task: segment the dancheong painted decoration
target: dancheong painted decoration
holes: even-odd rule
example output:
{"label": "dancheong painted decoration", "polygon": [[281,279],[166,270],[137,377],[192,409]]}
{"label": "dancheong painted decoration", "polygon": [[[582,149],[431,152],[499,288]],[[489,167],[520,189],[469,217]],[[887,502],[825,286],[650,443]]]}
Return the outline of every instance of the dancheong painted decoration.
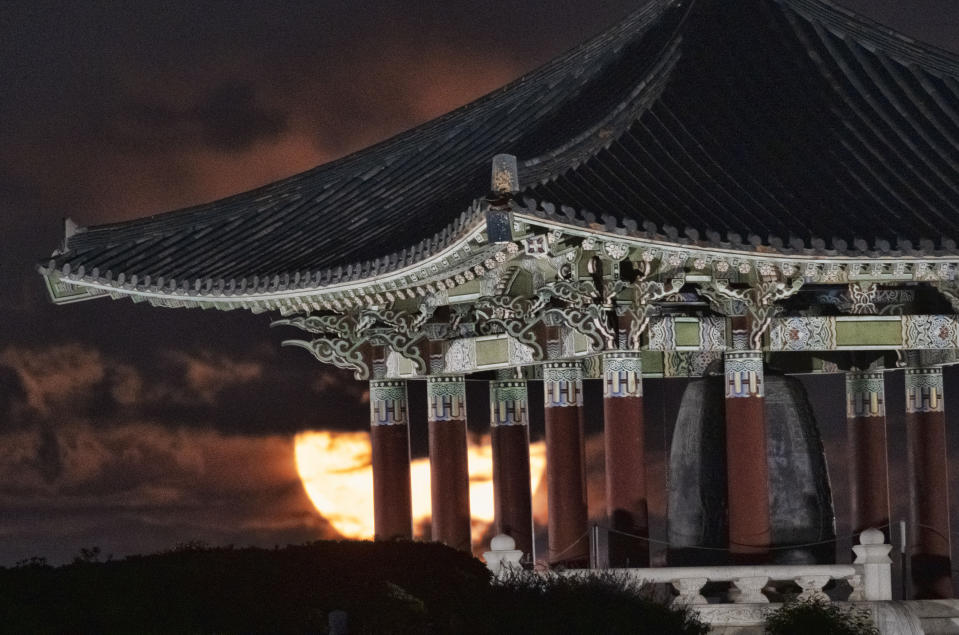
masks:
{"label": "dancheong painted decoration", "polygon": [[[917,596],[951,597],[949,502],[945,482],[943,365],[956,361],[959,330],[959,58],[909,39],[826,0],[643,0],[626,20],[503,88],[443,116],[362,151],[250,192],[191,208],[116,224],[80,228],[70,221],[62,244],[39,268],[55,303],[110,297],[172,308],[212,308],[271,313],[291,345],[370,382],[377,537],[410,536],[408,379],[428,379],[434,539],[469,550],[469,513],[466,474],[466,379],[490,380],[497,527],[532,554],[527,413],[538,409],[546,419],[549,563],[576,566],[589,556],[582,425],[584,381],[603,381],[609,527],[634,540],[609,539],[609,563],[648,565],[648,518],[643,446],[644,380],[685,376],[687,403],[715,403],[715,408],[681,410],[670,451],[669,541],[683,550],[712,545],[737,562],[769,562],[778,546],[834,539],[833,504],[816,423],[801,385],[788,372],[846,372],[849,465],[853,531],[890,523],[885,420],[895,403],[908,428],[913,512],[913,577]],[[526,381],[543,381],[543,403],[530,401]],[[896,368],[901,396],[886,400],[891,372]],[[784,438],[793,439],[788,455],[776,455]]]}

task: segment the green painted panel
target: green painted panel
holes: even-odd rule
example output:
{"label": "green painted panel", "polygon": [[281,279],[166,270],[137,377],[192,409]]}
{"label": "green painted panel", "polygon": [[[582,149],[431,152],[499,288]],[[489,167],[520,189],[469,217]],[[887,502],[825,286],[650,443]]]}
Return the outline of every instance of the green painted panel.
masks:
{"label": "green painted panel", "polygon": [[[533,281],[530,273],[520,269],[516,274],[509,290],[511,295],[516,296],[529,296],[534,295]],[[477,284],[477,294],[479,291],[479,280],[474,280]]]}
{"label": "green painted panel", "polygon": [[402,356],[398,356],[396,367],[399,375],[412,375],[414,370],[412,361],[407,358]]}
{"label": "green painted panel", "polygon": [[664,371],[663,354],[658,351],[641,351],[641,357],[642,369],[644,374],[662,374]]}
{"label": "green painted panel", "polygon": [[700,342],[699,325],[698,321],[685,321],[675,320],[675,337],[677,346],[691,346],[700,347]]}
{"label": "green painted panel", "polygon": [[396,300],[392,308],[396,311],[406,311],[414,314],[418,312],[419,306],[422,300],[419,298],[407,298],[403,297]]}
{"label": "green painted panel", "polygon": [[505,339],[485,340],[476,340],[476,358],[478,366],[485,366],[493,364],[504,364],[508,363],[508,341]]}
{"label": "green painted panel", "polygon": [[584,336],[578,332],[573,332],[573,353],[583,353],[588,352],[589,348],[589,339]]}
{"label": "green painted panel", "polygon": [[891,346],[898,347],[902,345],[901,320],[857,320],[853,321],[837,320],[836,324],[837,346],[843,347],[854,346]]}
{"label": "green painted panel", "polygon": [[449,297],[452,298],[465,295],[476,294],[480,292],[480,279],[473,279],[455,287],[455,288],[449,291]]}

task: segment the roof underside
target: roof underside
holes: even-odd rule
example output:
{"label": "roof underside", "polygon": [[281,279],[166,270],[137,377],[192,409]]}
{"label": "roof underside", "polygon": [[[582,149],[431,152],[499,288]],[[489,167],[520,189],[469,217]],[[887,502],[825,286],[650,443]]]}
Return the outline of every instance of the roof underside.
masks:
{"label": "roof underside", "polygon": [[959,224],[959,67],[956,57],[924,47],[821,0],[699,0],[695,2],[650,1],[621,24],[510,85],[456,111],[354,155],[254,191],[198,207],[130,222],[88,228],[73,235],[52,263],[56,271],[84,269],[90,277],[125,275],[156,281],[235,280],[299,273],[326,284],[337,280],[347,264],[374,260],[361,269],[365,276],[411,264],[473,230],[483,219],[470,205],[488,191],[491,157],[502,152],[518,156],[524,196],[588,211],[638,232],[663,233],[706,244],[722,241],[749,250],[760,244],[780,250],[827,245],[840,251],[907,249],[956,253]]}

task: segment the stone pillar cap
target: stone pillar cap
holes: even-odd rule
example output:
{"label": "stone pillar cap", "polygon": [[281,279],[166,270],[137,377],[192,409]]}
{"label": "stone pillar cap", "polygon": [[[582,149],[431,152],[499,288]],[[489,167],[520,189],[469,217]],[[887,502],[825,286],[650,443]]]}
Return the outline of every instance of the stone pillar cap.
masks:
{"label": "stone pillar cap", "polygon": [[863,531],[860,535],[859,540],[861,545],[881,545],[885,543],[885,538],[883,533],[881,530],[874,528],[870,528]]}
{"label": "stone pillar cap", "polygon": [[490,547],[491,551],[510,551],[515,550],[515,540],[509,536],[504,534],[500,534],[494,537],[493,537],[490,543]]}

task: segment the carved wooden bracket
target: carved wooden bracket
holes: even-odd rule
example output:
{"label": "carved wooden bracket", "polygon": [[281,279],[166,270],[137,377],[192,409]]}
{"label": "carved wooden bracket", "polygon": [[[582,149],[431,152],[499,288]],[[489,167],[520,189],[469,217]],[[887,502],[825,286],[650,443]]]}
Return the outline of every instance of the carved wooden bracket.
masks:
{"label": "carved wooden bracket", "polygon": [[658,307],[653,303],[681,290],[685,283],[685,277],[676,277],[665,283],[651,280],[639,279],[632,284],[633,298],[625,313],[631,319],[628,334],[628,345],[631,350],[639,350],[642,333],[647,329],[651,317],[657,313]]}
{"label": "carved wooden bracket", "polygon": [[426,338],[426,324],[435,311],[435,305],[423,302],[416,313],[400,311],[373,309],[363,309],[346,313],[293,318],[274,321],[270,326],[294,326],[306,332],[322,336],[311,340],[284,340],[281,345],[299,347],[310,351],[319,361],[354,371],[354,377],[359,380],[370,379],[372,358],[371,346],[386,346],[412,361],[419,373],[428,374],[429,368],[420,342]]}
{"label": "carved wooden bracket", "polygon": [[727,279],[713,279],[710,284],[701,286],[698,292],[714,304],[721,304],[725,301],[736,301],[742,303],[751,319],[750,336],[750,346],[752,350],[760,350],[762,346],[762,337],[768,329],[773,317],[782,309],[775,303],[795,295],[803,285],[803,278],[797,277],[790,282],[780,280],[762,281],[753,286],[740,289],[731,288]]}
{"label": "carved wooden bracket", "polygon": [[527,297],[513,297],[506,295],[481,297],[474,303],[474,314],[477,320],[477,331],[483,334],[502,332],[533,348],[535,360],[545,359],[543,344],[536,338],[537,326],[545,323],[569,326],[589,339],[594,349],[599,350],[616,348],[616,332],[609,320],[616,296],[627,284],[617,281],[599,290],[593,282],[586,280],[557,280],[543,285],[536,290],[535,295]]}

